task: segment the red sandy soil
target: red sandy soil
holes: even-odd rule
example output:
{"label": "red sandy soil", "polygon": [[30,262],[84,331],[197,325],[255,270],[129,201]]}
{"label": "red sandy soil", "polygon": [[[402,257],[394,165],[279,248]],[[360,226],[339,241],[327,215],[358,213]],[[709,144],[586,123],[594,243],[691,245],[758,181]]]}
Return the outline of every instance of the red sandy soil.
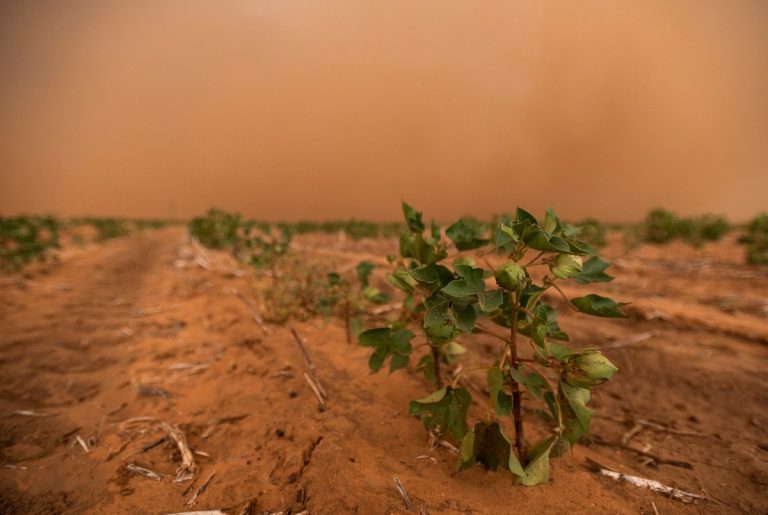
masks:
{"label": "red sandy soil", "polygon": [[[594,390],[594,442],[552,462],[550,484],[529,488],[514,485],[513,475],[474,469],[456,473],[454,454],[442,445],[430,450],[421,422],[407,415],[408,401],[431,393],[427,384],[415,371],[368,374],[368,349],[346,343],[341,323],[318,320],[292,324],[303,337],[329,399],[323,412],[303,375],[307,368],[287,326],[272,325],[272,335],[263,333],[232,289],[253,294],[250,276],[232,273],[235,265],[220,255],[211,271],[196,265],[182,228],[135,234],[102,245],[64,251],[61,262],[34,267],[22,275],[0,277],[0,436],[0,513],[156,513],[221,509],[228,513],[407,513],[392,479],[398,476],[413,502],[412,513],[768,513],[768,377],[768,269],[743,265],[743,249],[730,238],[699,250],[676,244],[625,252],[617,234],[603,254],[614,261],[613,284],[571,288],[570,292],[598,291],[632,303],[628,320],[597,319],[569,312],[561,302],[561,324],[576,345],[600,345],[622,371],[610,383]],[[305,236],[295,246],[349,263],[394,252],[395,241],[342,241],[332,236]],[[597,475],[584,466],[587,457],[618,471],[651,479],[711,498],[691,505]],[[161,423],[178,425],[194,451],[197,468],[192,480],[173,482],[182,457],[169,440],[142,451],[165,435]],[[495,353],[496,340],[479,338],[466,362],[478,364]],[[529,440],[542,436],[548,428],[531,406],[526,410]],[[691,469],[659,462],[617,445],[631,435],[628,445],[664,459],[687,462]],[[132,463],[163,475],[157,482],[126,469]],[[482,417],[483,393],[474,389],[473,420]],[[211,480],[193,508],[184,504],[210,476]],[[44,417],[18,415],[18,410],[29,410]],[[482,384],[481,371],[471,381]],[[386,269],[376,270],[380,282]]]}

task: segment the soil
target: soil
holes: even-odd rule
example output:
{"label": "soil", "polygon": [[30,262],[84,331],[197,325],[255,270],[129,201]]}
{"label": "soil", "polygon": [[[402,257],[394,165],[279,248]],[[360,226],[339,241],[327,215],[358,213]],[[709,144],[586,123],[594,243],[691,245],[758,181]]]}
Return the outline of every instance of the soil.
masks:
{"label": "soil", "polygon": [[[593,291],[631,302],[627,320],[599,319],[573,313],[556,297],[549,299],[561,309],[560,323],[577,346],[598,345],[622,370],[611,382],[594,390],[593,441],[552,462],[550,484],[529,488],[514,485],[513,475],[474,469],[456,473],[454,453],[442,444],[431,449],[419,420],[407,415],[408,402],[431,393],[423,378],[413,371],[368,373],[368,349],[347,343],[341,322],[316,319],[271,326],[268,335],[253,319],[235,289],[253,300],[259,284],[226,256],[209,252],[203,261],[180,227],[131,235],[96,246],[65,249],[59,262],[32,267],[22,275],[0,276],[0,513],[164,513],[220,509],[228,513],[470,513],[768,513],[768,345],[768,269],[747,266],[734,235],[698,250],[679,244],[626,251],[615,233],[603,254],[613,261],[613,283],[569,288],[570,293]],[[396,242],[388,240],[354,242],[333,236],[301,236],[294,247],[347,264],[396,252]],[[588,457],[616,471],[656,480],[710,498],[691,505],[595,474],[585,465]],[[193,478],[175,482],[182,457],[162,423],[178,427],[195,453]],[[307,368],[289,327],[303,338],[328,401],[323,411],[304,376]],[[497,340],[478,336],[466,361],[481,363],[495,352]],[[529,444],[548,430],[531,404],[526,409]],[[473,420],[483,416],[483,392],[474,389]],[[397,476],[414,504],[408,511],[394,484]],[[161,475],[158,481],[129,470],[130,463]],[[186,504],[209,478],[193,507]],[[383,282],[385,267],[379,268],[376,281]],[[482,371],[470,379],[482,385]]]}

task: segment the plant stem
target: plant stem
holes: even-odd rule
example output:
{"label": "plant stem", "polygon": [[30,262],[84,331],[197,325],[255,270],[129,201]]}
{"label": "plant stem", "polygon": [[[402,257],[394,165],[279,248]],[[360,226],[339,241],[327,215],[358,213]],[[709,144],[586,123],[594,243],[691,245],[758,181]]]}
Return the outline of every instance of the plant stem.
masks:
{"label": "plant stem", "polygon": [[560,288],[556,283],[555,285],[554,279],[550,280],[545,279],[545,284],[547,284],[555,288],[566,302],[569,307],[575,311],[579,311],[568,298],[565,294]]}
{"label": "plant stem", "polygon": [[430,344],[433,360],[433,365],[436,385],[439,390],[443,387],[443,383],[441,375],[440,364],[440,356],[439,349],[437,346]]}
{"label": "plant stem", "polygon": [[[512,385],[513,407],[513,414],[515,429],[515,445],[520,462],[525,465],[527,461],[527,452],[524,439],[524,432],[522,416],[522,397],[519,383],[513,379]],[[513,298],[514,303],[509,345],[510,353],[511,366],[515,368],[519,365],[519,359],[517,351],[517,325],[518,317],[517,300],[516,295]]]}

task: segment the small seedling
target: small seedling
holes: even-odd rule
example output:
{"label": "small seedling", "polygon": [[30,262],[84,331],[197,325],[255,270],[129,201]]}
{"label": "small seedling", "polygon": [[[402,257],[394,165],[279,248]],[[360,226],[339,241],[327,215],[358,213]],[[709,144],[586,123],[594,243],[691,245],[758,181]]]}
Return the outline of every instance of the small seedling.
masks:
{"label": "small seedling", "polygon": [[[409,413],[419,417],[427,430],[454,438],[460,446],[457,467],[462,470],[479,463],[492,470],[510,470],[522,485],[535,485],[549,481],[549,458],[563,453],[588,433],[593,412],[588,406],[592,388],[610,379],[618,369],[596,348],[571,349],[562,343],[570,338],[558,326],[556,308],[545,300],[550,291],[562,296],[569,308],[592,316],[624,318],[620,303],[595,294],[567,299],[559,284],[568,280],[582,284],[611,281],[605,271],[609,264],[594,256],[592,247],[578,239],[579,227],[563,224],[551,209],[541,222],[522,208],[513,217],[503,216],[492,230],[472,219],[461,219],[444,231],[458,252],[473,250],[485,265],[478,266],[464,256],[449,262],[448,245],[436,223],[427,230],[420,213],[404,202],[403,209],[408,231],[400,238],[400,257],[392,259],[396,267],[389,281],[407,294],[401,319],[385,327],[370,329],[360,334],[359,343],[373,350],[368,363],[372,372],[379,371],[388,360],[390,372],[407,367],[414,352],[412,322],[417,322],[428,353],[420,357],[418,367],[436,389],[432,394],[410,403]],[[459,362],[466,350],[456,339],[482,333],[494,335],[504,343],[495,359],[480,367],[454,369],[454,376],[448,379],[442,368]],[[467,420],[472,398],[470,392],[460,385],[466,372],[485,370],[489,395],[485,418],[471,426]],[[522,400],[539,401],[546,407],[545,415],[553,429],[551,434],[530,448],[525,437]],[[499,417],[511,416],[515,435],[510,439],[499,422]],[[507,260],[494,266],[487,258],[491,253],[503,253]],[[503,329],[505,336],[483,324],[486,320]],[[522,344],[530,348],[530,357],[523,357]]]}
{"label": "small seedling", "polygon": [[747,226],[746,233],[738,241],[747,246],[747,262],[751,264],[768,264],[768,213],[762,213],[753,219]]}
{"label": "small seedling", "polygon": [[342,277],[338,272],[330,272],[327,276],[327,282],[324,293],[317,299],[317,311],[327,318],[333,315],[339,315],[344,322],[347,343],[352,343],[353,339],[361,332],[362,328],[361,316],[368,304],[383,304],[389,300],[390,296],[370,284],[370,277],[375,267],[374,263],[367,261],[361,261],[355,268],[356,278]]}

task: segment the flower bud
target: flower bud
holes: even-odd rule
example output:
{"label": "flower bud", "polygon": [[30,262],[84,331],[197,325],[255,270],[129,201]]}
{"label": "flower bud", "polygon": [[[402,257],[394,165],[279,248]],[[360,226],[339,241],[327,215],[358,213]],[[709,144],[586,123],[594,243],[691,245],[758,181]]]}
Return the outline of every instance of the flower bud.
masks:
{"label": "flower bud", "polygon": [[579,274],[582,270],[583,266],[582,258],[578,256],[565,254],[561,254],[556,257],[554,261],[550,266],[551,271],[557,278],[566,279],[572,278]]}
{"label": "flower bud", "polygon": [[568,361],[568,365],[566,371],[566,382],[574,386],[588,388],[592,386],[598,385],[610,379],[618,370],[599,350],[587,350],[573,355]]}
{"label": "flower bud", "polygon": [[513,261],[509,261],[496,271],[495,277],[498,285],[507,290],[515,290],[520,289],[526,286],[528,282],[528,274],[524,267]]}

